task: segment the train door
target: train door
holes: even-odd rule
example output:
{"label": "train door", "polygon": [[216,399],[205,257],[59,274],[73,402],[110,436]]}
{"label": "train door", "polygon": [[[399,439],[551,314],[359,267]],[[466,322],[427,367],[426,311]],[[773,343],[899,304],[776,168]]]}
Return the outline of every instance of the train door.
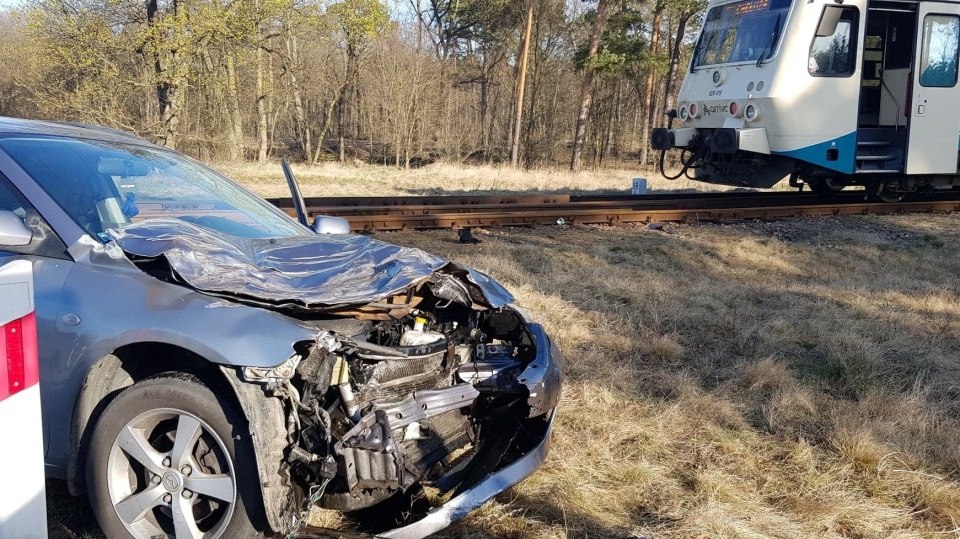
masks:
{"label": "train door", "polygon": [[905,112],[911,81],[911,63],[915,48],[918,4],[914,3],[877,0],[869,2],[863,42],[863,60],[858,125],[856,172],[862,174],[901,174],[904,169],[904,160],[907,144],[907,129],[908,121]]}
{"label": "train door", "polygon": [[958,146],[960,142],[960,96],[958,92],[958,64],[960,48],[960,5],[936,2],[921,2],[919,6],[916,44],[912,78],[911,95],[908,99],[910,122],[906,169],[907,174],[956,174],[958,165]]}

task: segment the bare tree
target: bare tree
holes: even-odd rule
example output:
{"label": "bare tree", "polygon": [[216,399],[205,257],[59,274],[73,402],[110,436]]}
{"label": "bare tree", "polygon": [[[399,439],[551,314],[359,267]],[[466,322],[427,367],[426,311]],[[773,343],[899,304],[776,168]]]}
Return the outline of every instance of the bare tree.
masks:
{"label": "bare tree", "polygon": [[511,165],[515,168],[519,165],[520,141],[526,84],[527,69],[528,65],[530,42],[532,35],[534,11],[534,0],[529,0],[527,12],[525,30],[523,36],[516,95],[514,134],[511,143]]}
{"label": "bare tree", "polygon": [[596,57],[599,49],[600,35],[603,28],[607,7],[607,0],[599,0],[592,32],[588,54],[584,69],[579,110],[577,118],[570,169],[575,172],[579,171],[581,167],[581,156],[586,134],[586,128],[591,106],[594,74],[590,61]]}
{"label": "bare tree", "polygon": [[[419,16],[406,20],[392,20],[382,0],[26,0],[23,17],[0,16],[0,68],[0,113],[101,123],[135,132],[202,157],[266,160],[284,148],[314,164],[331,153],[400,167],[437,160],[523,163],[528,166],[569,164],[580,169],[586,151],[596,165],[610,163],[645,146],[646,130],[675,92],[703,0],[675,0],[648,5],[641,0],[598,1],[589,15],[568,0],[407,0]],[[572,157],[569,118],[577,114]],[[661,33],[654,49],[648,38],[656,27]],[[657,5],[667,6],[656,25]]]}

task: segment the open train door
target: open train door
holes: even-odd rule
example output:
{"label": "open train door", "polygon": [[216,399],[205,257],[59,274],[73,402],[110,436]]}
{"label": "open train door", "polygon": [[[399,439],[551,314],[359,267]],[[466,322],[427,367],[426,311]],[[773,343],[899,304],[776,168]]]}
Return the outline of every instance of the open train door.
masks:
{"label": "open train door", "polygon": [[912,98],[908,99],[910,127],[906,166],[906,174],[956,174],[958,165],[958,144],[960,140],[960,97],[958,85],[958,52],[960,48],[960,5],[936,2],[919,2],[918,27],[912,85]]}
{"label": "open train door", "polygon": [[38,361],[32,266],[29,261],[19,260],[0,266],[0,431],[3,437],[0,443],[0,460],[3,464],[3,479],[0,483],[0,539],[45,539],[47,535],[44,473]]}

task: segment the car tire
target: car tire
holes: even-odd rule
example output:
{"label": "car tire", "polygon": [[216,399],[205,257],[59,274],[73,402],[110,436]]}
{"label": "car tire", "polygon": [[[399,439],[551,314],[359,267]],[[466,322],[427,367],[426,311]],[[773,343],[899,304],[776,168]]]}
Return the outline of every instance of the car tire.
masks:
{"label": "car tire", "polygon": [[255,458],[247,433],[247,422],[223,396],[218,396],[195,377],[182,374],[166,374],[139,382],[124,390],[106,406],[95,427],[87,455],[87,483],[90,502],[100,526],[108,538],[140,538],[164,537],[182,539],[251,538],[264,537],[260,530],[266,529]]}

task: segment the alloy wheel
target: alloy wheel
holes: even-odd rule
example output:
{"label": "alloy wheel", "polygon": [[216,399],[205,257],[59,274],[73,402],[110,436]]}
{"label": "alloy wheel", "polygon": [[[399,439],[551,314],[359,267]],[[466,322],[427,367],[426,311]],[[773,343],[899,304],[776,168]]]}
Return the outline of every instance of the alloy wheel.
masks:
{"label": "alloy wheel", "polygon": [[170,408],[146,411],[129,421],[114,440],[107,465],[107,484],[110,500],[118,517],[131,535],[137,538],[172,537],[179,539],[213,539],[221,536],[229,523],[236,505],[237,491],[234,468],[223,442],[208,424],[190,413]]}

